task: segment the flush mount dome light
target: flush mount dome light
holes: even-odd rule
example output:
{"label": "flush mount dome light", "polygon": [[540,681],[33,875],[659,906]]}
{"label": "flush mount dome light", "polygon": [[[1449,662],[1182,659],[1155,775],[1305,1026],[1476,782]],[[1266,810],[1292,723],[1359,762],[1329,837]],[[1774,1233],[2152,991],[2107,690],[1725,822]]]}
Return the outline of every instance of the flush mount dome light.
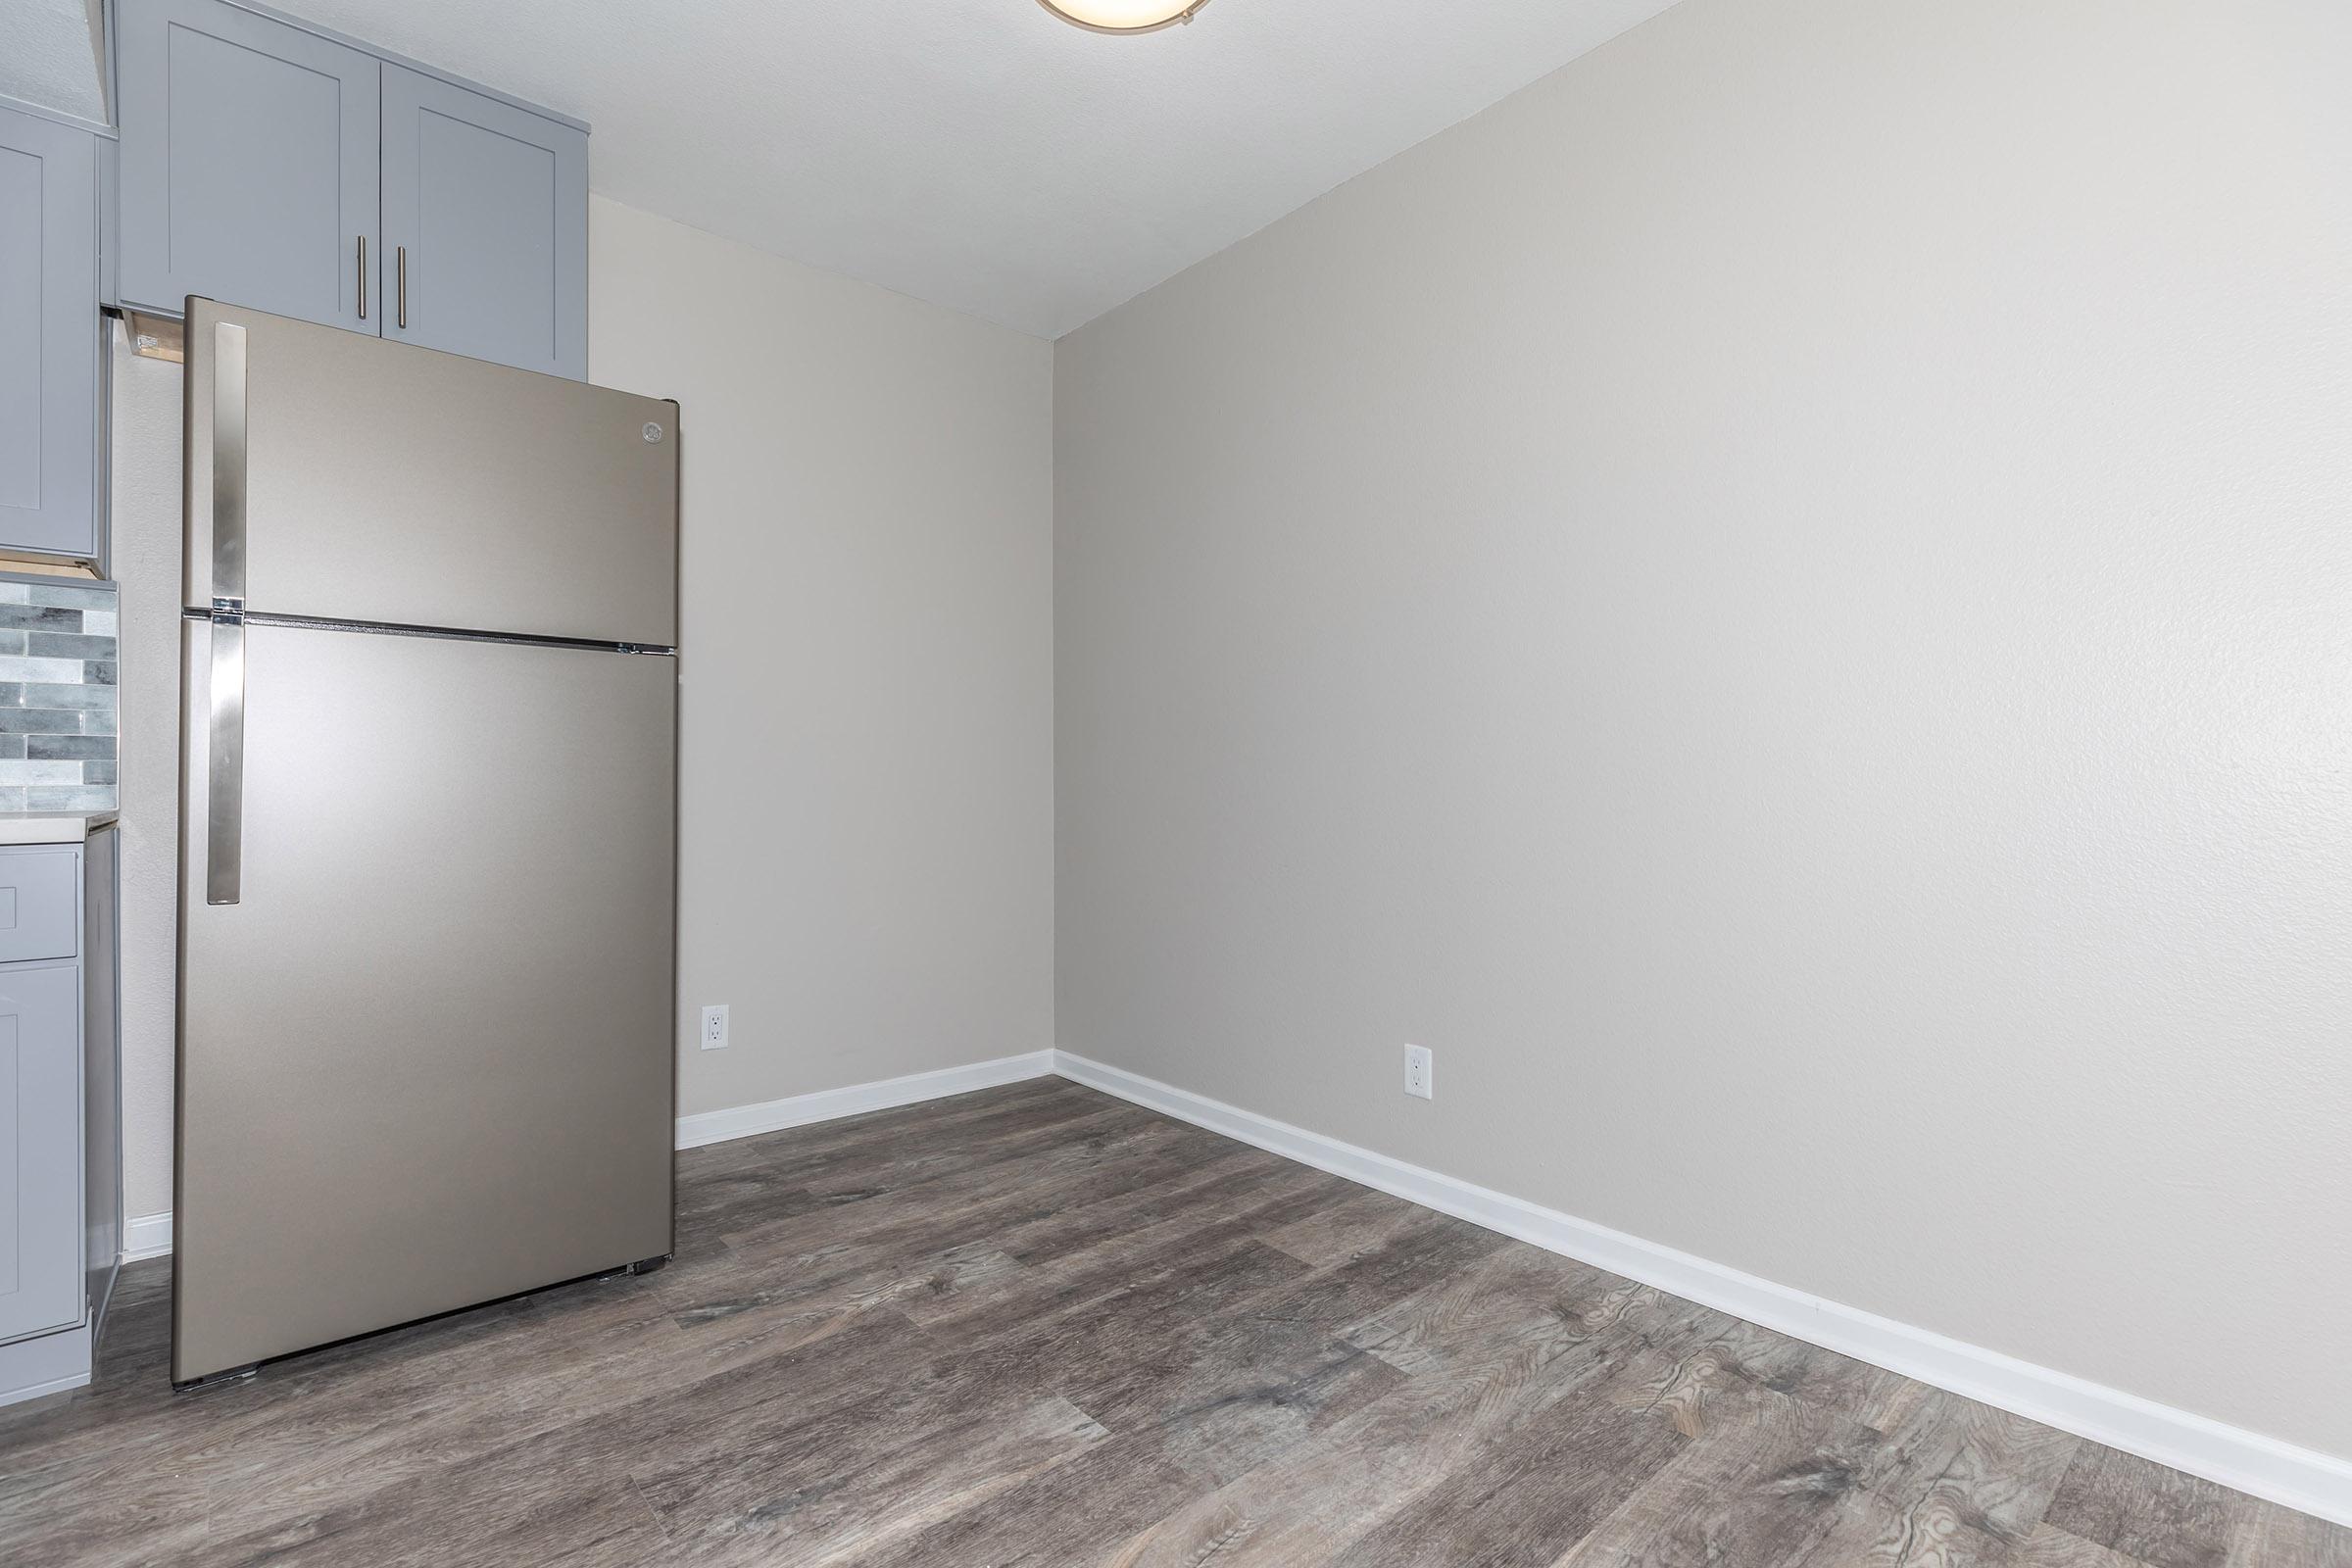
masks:
{"label": "flush mount dome light", "polygon": [[1208,0],[1039,0],[1046,9],[1073,24],[1098,32],[1119,34],[1149,32],[1188,22]]}

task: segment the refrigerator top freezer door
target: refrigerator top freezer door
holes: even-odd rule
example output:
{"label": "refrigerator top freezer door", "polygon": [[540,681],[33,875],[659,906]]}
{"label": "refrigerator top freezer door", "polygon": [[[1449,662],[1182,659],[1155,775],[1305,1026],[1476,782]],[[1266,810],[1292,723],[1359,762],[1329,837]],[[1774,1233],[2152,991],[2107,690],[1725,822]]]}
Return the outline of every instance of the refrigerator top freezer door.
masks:
{"label": "refrigerator top freezer door", "polygon": [[185,378],[185,605],[205,610],[221,598],[271,614],[668,647],[676,643],[677,405],[193,298],[187,308]]}

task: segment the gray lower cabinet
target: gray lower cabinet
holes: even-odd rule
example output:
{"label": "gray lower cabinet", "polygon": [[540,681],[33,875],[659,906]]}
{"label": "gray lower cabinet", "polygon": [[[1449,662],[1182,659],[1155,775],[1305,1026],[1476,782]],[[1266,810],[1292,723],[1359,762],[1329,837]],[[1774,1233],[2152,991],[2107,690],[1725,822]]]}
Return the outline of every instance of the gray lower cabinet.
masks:
{"label": "gray lower cabinet", "polygon": [[96,829],[84,843],[0,846],[0,937],[10,961],[0,962],[0,1404],[86,1383],[119,1253],[119,1107],[116,1098],[114,929],[115,828]]}
{"label": "gray lower cabinet", "polygon": [[0,1124],[8,1128],[15,1158],[0,1163],[0,1338],[15,1339],[73,1326],[82,1317],[85,1283],[80,1202],[79,980],[77,964],[66,961],[0,969]]}
{"label": "gray lower cabinet", "polygon": [[392,295],[384,336],[579,380],[586,377],[586,135],[568,125],[389,63],[382,81],[382,228]]}
{"label": "gray lower cabinet", "polygon": [[96,555],[100,423],[96,137],[89,130],[0,107],[0,547],[83,558]]}
{"label": "gray lower cabinet", "polygon": [[191,295],[575,378],[585,378],[587,135],[578,125],[389,59],[356,42],[233,0],[117,0],[115,36],[121,135],[119,292],[123,304],[176,316]]}
{"label": "gray lower cabinet", "polygon": [[122,158],[120,175],[121,295],[124,304],[176,314],[191,293],[322,323],[372,331],[380,314],[377,178],[379,63],[375,58],[283,22],[215,0],[117,0],[116,42]]}

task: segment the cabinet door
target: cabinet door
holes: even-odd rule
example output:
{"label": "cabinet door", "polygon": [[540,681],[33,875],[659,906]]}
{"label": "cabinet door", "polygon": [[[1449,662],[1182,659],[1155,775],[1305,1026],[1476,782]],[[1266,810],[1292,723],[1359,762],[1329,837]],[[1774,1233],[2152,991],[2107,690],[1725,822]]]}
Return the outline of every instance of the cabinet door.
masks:
{"label": "cabinet door", "polygon": [[279,22],[213,0],[119,0],[117,14],[120,97],[121,295],[125,302],[176,314],[191,293],[285,316],[373,332],[382,315],[378,201],[379,64],[374,58]]}
{"label": "cabinet door", "polygon": [[95,139],[89,132],[0,108],[0,546],[80,557],[94,556],[98,353]]}
{"label": "cabinet door", "polygon": [[581,380],[586,370],[586,135],[573,127],[389,63],[383,67],[382,207],[390,306],[384,335],[446,351]]}
{"label": "cabinet door", "polygon": [[69,965],[0,970],[0,1341],[74,1325],[81,1320],[84,1284],[80,1201],[77,968]]}

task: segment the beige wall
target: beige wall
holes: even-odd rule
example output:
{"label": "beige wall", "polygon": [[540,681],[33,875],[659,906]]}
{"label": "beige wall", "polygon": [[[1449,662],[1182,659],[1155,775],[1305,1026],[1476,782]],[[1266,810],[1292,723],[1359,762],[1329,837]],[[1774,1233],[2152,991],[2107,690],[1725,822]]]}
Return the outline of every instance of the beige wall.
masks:
{"label": "beige wall", "polygon": [[[1055,361],[1059,1045],[1853,1305],[2340,1455],[2352,1455],[2352,1342],[2338,1331],[2352,1264],[2352,9],[2320,0],[1687,0],[1686,4],[1062,341]],[[1435,1048],[1436,1102],[1401,1096],[1403,1042]]]}
{"label": "beige wall", "polygon": [[[597,200],[591,204],[592,378],[683,405],[680,1108],[696,1112],[1044,1049],[1052,1045],[1051,345]],[[115,546],[123,598],[123,864],[126,1212],[139,1217],[171,1208],[178,541],[178,368],[117,353]],[[704,1002],[731,1005],[732,1047],[699,1051],[690,1022]],[[529,781],[487,780],[497,808],[528,810]]]}
{"label": "beige wall", "polygon": [[[681,1110],[700,1112],[1052,1047],[1052,347],[1045,342],[596,199],[591,205],[591,379],[682,403]],[[690,1038],[701,1004],[729,1003],[734,1046],[706,1054]]]}
{"label": "beige wall", "polygon": [[[113,391],[111,448],[112,569],[121,591],[120,652],[121,954],[124,1213],[131,1220],[172,1210],[175,1008],[180,566],[180,366],[130,355],[119,325],[111,332]],[[128,1247],[152,1246],[158,1237],[133,1233],[124,1238]]]}

